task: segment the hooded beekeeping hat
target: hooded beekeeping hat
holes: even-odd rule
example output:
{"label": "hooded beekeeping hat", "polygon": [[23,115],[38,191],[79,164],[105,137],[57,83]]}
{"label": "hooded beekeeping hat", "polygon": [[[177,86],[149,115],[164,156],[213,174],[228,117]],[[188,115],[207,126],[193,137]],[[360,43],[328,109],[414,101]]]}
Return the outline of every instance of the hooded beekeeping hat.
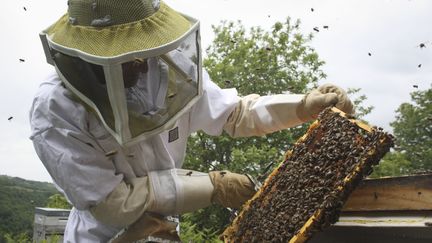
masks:
{"label": "hooded beekeeping hat", "polygon": [[139,141],[167,129],[198,100],[202,92],[201,83],[201,58],[199,24],[197,20],[173,10],[163,2],[158,0],[69,0],[67,13],[40,34],[43,46],[49,63],[55,66],[60,77],[68,88],[96,113],[110,133],[123,145]]}

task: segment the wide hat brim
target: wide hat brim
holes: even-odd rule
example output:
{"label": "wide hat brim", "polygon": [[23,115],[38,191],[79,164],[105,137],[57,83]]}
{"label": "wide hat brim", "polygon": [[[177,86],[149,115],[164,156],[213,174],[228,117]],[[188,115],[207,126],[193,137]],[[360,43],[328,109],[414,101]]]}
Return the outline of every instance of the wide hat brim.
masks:
{"label": "wide hat brim", "polygon": [[151,49],[163,46],[176,40],[185,34],[191,28],[191,24],[188,19],[165,4],[161,2],[159,10],[145,19],[129,23],[104,27],[97,27],[74,25],[70,23],[68,13],[63,16],[45,31],[52,42],[70,49],[75,49],[91,55],[103,57],[114,57],[129,53]]}

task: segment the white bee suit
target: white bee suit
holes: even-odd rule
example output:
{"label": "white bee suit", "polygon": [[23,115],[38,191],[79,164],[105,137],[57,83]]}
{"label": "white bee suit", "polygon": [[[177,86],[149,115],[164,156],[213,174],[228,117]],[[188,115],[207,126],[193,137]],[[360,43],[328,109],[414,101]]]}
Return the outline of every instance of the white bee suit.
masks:
{"label": "white bee suit", "polygon": [[[172,129],[151,137],[126,149],[121,147],[115,139],[108,132],[92,112],[88,112],[62,84],[55,72],[41,86],[31,108],[30,116],[32,131],[31,138],[38,154],[54,181],[63,191],[74,207],[70,215],[65,235],[65,242],[105,242],[118,232],[119,228],[111,227],[96,221],[88,209],[100,202],[122,181],[130,181],[135,178],[150,175],[151,180],[158,181],[158,173],[164,179],[163,183],[153,183],[157,188],[152,188],[160,194],[155,198],[165,197],[164,201],[176,202],[177,191],[180,187],[173,178],[174,169],[181,168],[185,154],[188,135],[201,129],[211,135],[221,134],[224,125],[228,117],[239,101],[236,90],[232,89],[221,89],[209,80],[208,75],[204,75],[204,93],[200,100],[186,113],[180,117]],[[106,156],[106,153],[117,151],[111,156]]]}

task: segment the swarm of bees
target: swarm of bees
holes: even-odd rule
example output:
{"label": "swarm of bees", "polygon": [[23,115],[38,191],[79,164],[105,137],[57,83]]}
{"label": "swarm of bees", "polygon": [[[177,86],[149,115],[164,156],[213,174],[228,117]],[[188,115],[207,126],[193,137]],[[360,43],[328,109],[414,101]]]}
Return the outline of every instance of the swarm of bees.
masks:
{"label": "swarm of bees", "polygon": [[337,108],[328,108],[320,114],[318,121],[311,125],[306,135],[297,142],[292,150],[288,152],[284,161],[267,179],[264,185],[251,200],[247,202],[230,227],[226,229],[222,236],[226,242],[283,242],[298,243],[305,242],[313,233],[321,230],[336,222],[340,211],[348,196],[364,176],[369,175],[372,171],[372,165],[376,164],[393,145],[393,137],[378,128],[372,128],[355,120],[346,118]]}
{"label": "swarm of bees", "polygon": [[[431,43],[428,40],[427,42],[423,42],[419,43],[416,47],[421,48],[419,49],[423,49],[427,47],[427,44]],[[320,31],[319,27],[315,27],[314,26],[313,31],[317,32],[321,32]],[[329,27],[328,25],[323,25],[322,27],[323,29],[327,29],[328,31]],[[316,10],[314,8],[310,8],[310,11],[313,12]],[[370,52],[368,52],[368,56],[372,56],[372,53]],[[413,85],[414,88],[418,88],[418,85]],[[420,64],[419,63],[418,68],[421,68],[422,64]],[[296,28],[298,27],[297,25]]]}

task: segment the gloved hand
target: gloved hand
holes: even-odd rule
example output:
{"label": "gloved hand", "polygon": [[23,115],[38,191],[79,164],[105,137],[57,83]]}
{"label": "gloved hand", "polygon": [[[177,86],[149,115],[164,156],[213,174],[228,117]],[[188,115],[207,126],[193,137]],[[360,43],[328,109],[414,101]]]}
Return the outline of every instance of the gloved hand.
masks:
{"label": "gloved hand", "polygon": [[146,212],[139,219],[110,241],[110,243],[126,243],[133,242],[146,239],[153,241],[160,240],[168,240],[177,242],[181,242],[176,230],[177,223],[168,220],[164,217],[160,215]]}
{"label": "gloved hand", "polygon": [[335,85],[329,84],[325,84],[308,93],[303,99],[301,103],[297,108],[296,113],[300,120],[307,122],[311,120],[316,119],[319,113],[326,108],[330,106],[335,106],[339,109],[346,113],[351,115],[354,114],[354,108],[352,103],[348,97],[346,92],[341,88]]}
{"label": "gloved hand", "polygon": [[[249,176],[225,171],[214,171],[207,174],[203,173],[183,170],[183,172],[178,172],[183,185],[184,201],[184,207],[178,213],[188,212],[208,206],[212,203],[218,204],[225,207],[235,208],[239,208],[249,199],[254,195],[257,190],[257,185]],[[120,234],[110,241],[112,243],[129,242],[133,242],[138,240],[145,239],[150,236],[173,241],[180,241],[176,231],[176,223],[167,220],[159,214],[144,212],[141,217],[129,226]]]}
{"label": "gloved hand", "polygon": [[209,173],[210,179],[214,187],[214,189],[211,198],[211,202],[221,205],[225,207],[236,208],[240,207],[249,199],[256,193],[256,185],[248,176],[230,172],[228,171],[214,171]]}

